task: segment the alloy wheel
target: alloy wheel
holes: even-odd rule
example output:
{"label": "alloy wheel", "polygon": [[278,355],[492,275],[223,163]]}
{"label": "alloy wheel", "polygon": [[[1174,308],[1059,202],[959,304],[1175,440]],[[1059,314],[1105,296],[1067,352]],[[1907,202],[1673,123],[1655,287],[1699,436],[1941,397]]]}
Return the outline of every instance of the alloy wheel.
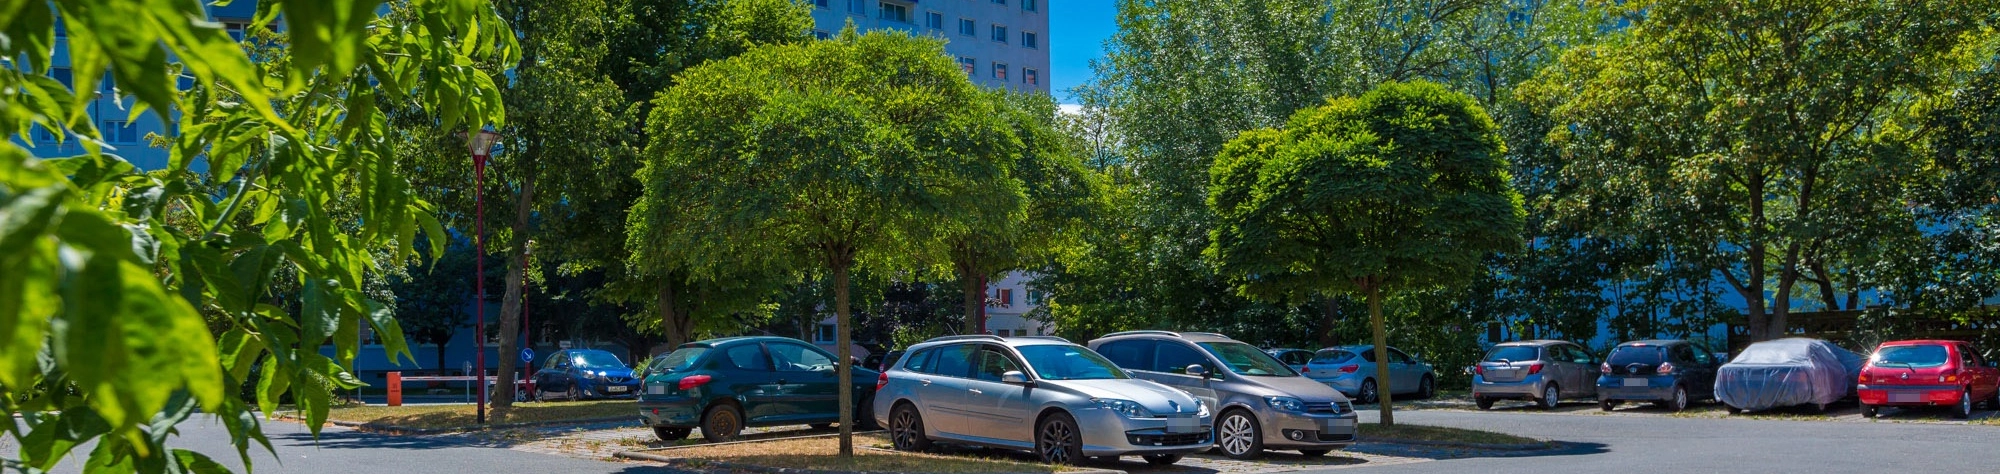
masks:
{"label": "alloy wheel", "polygon": [[1560,401],[1559,396],[1559,390],[1558,386],[1552,384],[1545,387],[1543,394],[1543,407],[1546,409],[1552,409],[1557,407]]}
{"label": "alloy wheel", "polygon": [[1363,381],[1360,391],[1360,395],[1363,403],[1376,403],[1378,400],[1377,387],[1374,381],[1372,379]]}
{"label": "alloy wheel", "polygon": [[1239,458],[1253,456],[1259,448],[1257,429],[1248,415],[1240,411],[1236,411],[1226,414],[1220,425],[1219,445],[1227,456]]}
{"label": "alloy wheel", "polygon": [[1684,411],[1688,406],[1688,398],[1685,389],[1677,387],[1676,388],[1673,395],[1673,404],[1670,408],[1675,412]]}
{"label": "alloy wheel", "polygon": [[1069,464],[1076,460],[1072,455],[1073,447],[1077,442],[1078,436],[1075,428],[1066,417],[1054,417],[1044,421],[1037,437],[1037,451],[1043,461],[1055,464]]}
{"label": "alloy wheel", "polygon": [[892,418],[890,422],[890,428],[893,448],[903,451],[921,451],[929,448],[930,441],[923,433],[924,429],[922,419],[915,407],[908,405],[901,405],[892,411]]}
{"label": "alloy wheel", "polygon": [[1961,398],[1956,410],[1953,414],[1954,418],[1964,419],[1969,418],[1971,411],[1971,397],[1969,391],[1962,391]]}

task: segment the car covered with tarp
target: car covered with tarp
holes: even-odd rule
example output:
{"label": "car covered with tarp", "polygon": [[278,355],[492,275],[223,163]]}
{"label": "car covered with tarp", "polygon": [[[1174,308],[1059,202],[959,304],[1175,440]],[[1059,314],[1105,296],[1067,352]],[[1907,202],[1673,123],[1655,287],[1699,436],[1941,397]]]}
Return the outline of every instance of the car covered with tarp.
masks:
{"label": "car covered with tarp", "polygon": [[1855,382],[1866,360],[1865,356],[1823,340],[1804,338],[1786,338],[1752,344],[1717,371],[1714,388],[1717,398],[1733,413],[1802,405],[1809,405],[1823,411],[1826,406],[1855,393]]}

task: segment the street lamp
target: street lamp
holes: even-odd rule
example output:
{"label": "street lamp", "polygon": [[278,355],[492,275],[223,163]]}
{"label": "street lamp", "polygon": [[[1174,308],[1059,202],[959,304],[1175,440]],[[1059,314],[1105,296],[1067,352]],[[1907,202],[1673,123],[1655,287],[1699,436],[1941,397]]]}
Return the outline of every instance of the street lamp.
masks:
{"label": "street lamp", "polygon": [[475,357],[479,391],[477,410],[477,423],[482,424],[486,423],[486,405],[488,401],[484,354],[485,345],[484,320],[485,299],[483,262],[485,254],[483,240],[484,233],[483,202],[483,184],[486,165],[490,156],[490,151],[500,138],[498,133],[484,129],[468,137],[468,149],[473,159],[475,168],[475,177],[476,229],[475,240],[477,252],[475,259],[476,264],[477,318],[476,337],[478,344]]}

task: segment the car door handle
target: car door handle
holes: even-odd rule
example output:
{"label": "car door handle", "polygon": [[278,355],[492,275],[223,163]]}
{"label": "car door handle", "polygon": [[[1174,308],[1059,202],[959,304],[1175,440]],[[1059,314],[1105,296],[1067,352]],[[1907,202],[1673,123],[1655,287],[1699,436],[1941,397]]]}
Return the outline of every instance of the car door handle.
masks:
{"label": "car door handle", "polygon": [[973,394],[983,394],[983,391],[976,389],[969,389],[969,391]]}
{"label": "car door handle", "polygon": [[932,381],[928,379],[920,379],[920,383],[925,386],[928,386],[932,384]]}

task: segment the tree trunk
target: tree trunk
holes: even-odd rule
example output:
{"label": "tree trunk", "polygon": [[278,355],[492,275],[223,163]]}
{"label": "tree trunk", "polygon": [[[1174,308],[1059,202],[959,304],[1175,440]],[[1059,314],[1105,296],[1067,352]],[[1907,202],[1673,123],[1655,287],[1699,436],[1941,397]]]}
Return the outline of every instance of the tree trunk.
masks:
{"label": "tree trunk", "polygon": [[671,281],[673,277],[669,276],[668,281],[661,284],[657,296],[656,304],[661,318],[660,324],[668,346],[674,348],[689,341],[691,329],[690,318],[682,311],[675,307],[676,301],[675,286]]}
{"label": "tree trunk", "polygon": [[436,357],[437,361],[436,369],[439,376],[443,376],[447,375],[445,372],[447,368],[446,363],[446,353],[447,343],[450,339],[449,335],[437,343]]}
{"label": "tree trunk", "polygon": [[980,311],[983,306],[984,289],[980,279],[964,267],[960,265],[958,275],[961,280],[961,287],[963,298],[964,321],[962,334],[978,334]]}
{"label": "tree trunk", "polygon": [[1338,342],[1334,334],[1338,315],[1336,301],[1334,296],[1323,296],[1323,305],[1321,330],[1317,337],[1319,347],[1332,347]]}
{"label": "tree trunk", "polygon": [[517,378],[515,373],[521,322],[522,299],[525,276],[526,246],[535,188],[534,177],[530,174],[523,178],[521,191],[517,200],[515,220],[512,224],[513,242],[509,252],[516,252],[508,259],[509,268],[501,313],[498,350],[498,363],[495,389],[491,397],[494,419],[498,422],[505,422],[515,396],[515,386]]}
{"label": "tree trunk", "polygon": [[1391,394],[1393,385],[1390,381],[1389,360],[1387,351],[1385,321],[1381,308],[1381,299],[1379,282],[1370,281],[1365,289],[1369,307],[1372,330],[1375,358],[1376,374],[1380,424],[1385,427],[1394,425]]}
{"label": "tree trunk", "polygon": [[837,362],[839,424],[839,457],[850,458],[854,455],[853,447],[854,407],[853,393],[851,336],[850,332],[849,281],[848,267],[851,263],[851,257],[844,259],[837,259],[832,269],[835,289]]}

